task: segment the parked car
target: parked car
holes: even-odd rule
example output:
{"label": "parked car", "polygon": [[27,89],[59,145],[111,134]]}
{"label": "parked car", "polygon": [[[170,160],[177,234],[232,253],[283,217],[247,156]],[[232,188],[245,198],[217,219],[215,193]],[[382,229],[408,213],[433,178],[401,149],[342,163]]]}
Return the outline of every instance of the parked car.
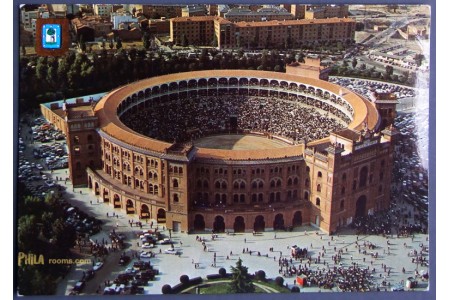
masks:
{"label": "parked car", "polygon": [[144,251],[140,254],[141,259],[142,258],[149,258],[153,257],[153,253]]}
{"label": "parked car", "polygon": [[148,243],[141,244],[143,245],[141,246],[143,249],[147,249],[154,248],[154,245],[150,243],[146,242]]}
{"label": "parked car", "polygon": [[73,291],[78,292],[78,293],[82,291],[85,286],[85,281],[78,281],[77,283],[76,281],[75,287],[74,285]]}
{"label": "parked car", "polygon": [[93,266],[93,270],[96,271],[98,271],[101,267],[102,269],[103,263],[103,262],[98,262]]}
{"label": "parked car", "polygon": [[164,250],[164,253],[168,254],[177,255],[179,254],[179,251],[175,249],[171,248]]}
{"label": "parked car", "polygon": [[164,245],[168,244],[172,244],[173,242],[168,238],[164,238],[164,239],[159,241],[159,244]]}

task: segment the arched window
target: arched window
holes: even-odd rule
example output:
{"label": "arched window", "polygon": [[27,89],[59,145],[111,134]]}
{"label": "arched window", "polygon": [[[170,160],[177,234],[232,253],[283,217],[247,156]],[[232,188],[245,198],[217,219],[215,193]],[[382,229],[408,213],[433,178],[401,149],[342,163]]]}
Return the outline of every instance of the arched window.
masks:
{"label": "arched window", "polygon": [[221,186],[219,181],[216,181],[215,183],[215,187],[216,189],[220,189],[220,185]]}
{"label": "arched window", "polygon": [[258,195],[258,202],[263,202],[263,194],[261,193],[259,194]]}
{"label": "arched window", "polygon": [[234,194],[233,197],[233,202],[238,203],[239,199],[239,195],[238,194]]}
{"label": "arched window", "polygon": [[234,190],[235,189],[238,189],[239,188],[239,184],[236,180],[233,185]]}
{"label": "arched window", "polygon": [[257,202],[257,194],[252,194],[252,202]]}
{"label": "arched window", "polygon": [[296,176],[293,181],[294,186],[295,185],[298,185],[299,181],[299,180]]}
{"label": "arched window", "polygon": [[240,184],[240,189],[245,189],[245,182],[242,181]]}
{"label": "arched window", "polygon": [[322,173],[320,170],[318,173],[318,178],[322,178]]}
{"label": "arched window", "polygon": [[278,179],[277,182],[277,187],[281,187],[281,183],[282,183],[280,179]]}
{"label": "arched window", "polygon": [[320,198],[316,198],[316,205],[319,206],[320,206]]}
{"label": "arched window", "polygon": [[222,185],[222,189],[227,189],[227,184],[224,180],[221,185]]}
{"label": "arched window", "polygon": [[305,187],[309,188],[310,184],[310,182],[309,178],[306,178],[305,181]]}
{"label": "arched window", "polygon": [[317,192],[321,192],[321,186],[319,183],[317,186]]}
{"label": "arched window", "polygon": [[173,201],[175,202],[179,202],[179,198],[178,194],[173,194]]}
{"label": "arched window", "polygon": [[174,188],[178,188],[179,184],[177,179],[173,179],[173,186]]}
{"label": "arched window", "polygon": [[242,194],[240,196],[240,202],[243,203],[245,202],[245,196],[246,195]]}
{"label": "arched window", "polygon": [[215,194],[215,203],[218,204],[220,203],[220,194]]}
{"label": "arched window", "polygon": [[289,186],[291,186],[293,182],[291,177],[290,179],[289,177],[287,184]]}
{"label": "arched window", "polygon": [[259,181],[258,184],[258,188],[261,188],[259,189],[263,188],[264,184],[262,181]]}

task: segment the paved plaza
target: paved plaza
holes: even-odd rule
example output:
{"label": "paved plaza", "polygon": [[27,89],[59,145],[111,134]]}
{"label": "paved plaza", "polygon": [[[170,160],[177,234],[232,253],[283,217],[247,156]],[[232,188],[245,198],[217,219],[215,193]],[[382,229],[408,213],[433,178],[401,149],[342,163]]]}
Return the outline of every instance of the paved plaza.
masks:
{"label": "paved plaza", "polygon": [[[186,274],[191,278],[199,276],[204,278],[209,274],[216,274],[221,266],[229,271],[240,257],[251,274],[261,269],[265,271],[268,279],[280,276],[279,258],[291,259],[290,247],[294,245],[308,249],[308,255],[312,258],[310,266],[307,259],[294,261],[292,265],[305,264],[312,270],[324,270],[337,266],[348,267],[356,264],[360,267],[370,268],[374,284],[379,286],[382,291],[407,280],[408,277],[414,277],[416,271],[428,272],[428,267],[414,264],[409,253],[415,250],[420,251],[422,245],[428,245],[427,235],[417,234],[412,237],[354,235],[351,230],[333,236],[329,236],[310,226],[304,226],[291,232],[265,232],[255,235],[251,233],[238,233],[234,235],[222,233],[212,241],[212,233],[193,234],[179,233],[171,233],[175,248],[181,252],[180,256],[163,253],[171,245],[159,245],[151,250],[156,253],[156,257],[150,259],[152,265],[160,271],[159,275],[145,287],[145,294],[160,294],[163,284],[177,285],[181,275]],[[137,233],[142,230],[137,227],[130,227],[129,220],[139,221],[136,216],[126,215],[122,211],[102,202],[86,188],[73,188],[67,181],[65,197],[71,204],[104,221],[101,232],[90,237],[94,241],[109,240],[108,233],[113,229],[126,235],[127,248],[122,251],[131,256],[142,249],[138,245]],[[105,259],[105,266],[98,271],[96,277],[88,282],[84,291],[87,295],[103,290],[105,280],[113,280],[137,259],[133,259],[128,266],[118,266],[119,252],[112,252]],[[82,277],[82,273],[93,266],[89,264],[75,266],[64,280],[58,286],[58,295],[68,295],[76,282]],[[62,169],[49,174],[55,178],[65,179],[66,170]],[[332,259],[339,249],[343,251],[341,263],[335,264]],[[289,287],[293,287],[295,276],[283,276]],[[301,292],[313,292],[320,291],[318,287],[301,288]],[[163,223],[158,225],[160,232],[170,236]],[[151,220],[143,224],[143,230],[150,229],[150,222],[156,224],[156,220]],[[427,282],[419,280],[419,290],[427,289]],[[196,240],[197,236],[205,240],[206,249]],[[364,243],[376,245],[374,249],[365,248]],[[332,290],[320,289],[324,292],[337,291],[337,287]],[[381,286],[384,279],[389,285]],[[320,263],[314,262],[320,255]],[[114,212],[117,217],[110,217]],[[214,265],[214,255],[217,259]],[[375,259],[372,255],[379,255]],[[195,263],[200,264],[197,269]]]}

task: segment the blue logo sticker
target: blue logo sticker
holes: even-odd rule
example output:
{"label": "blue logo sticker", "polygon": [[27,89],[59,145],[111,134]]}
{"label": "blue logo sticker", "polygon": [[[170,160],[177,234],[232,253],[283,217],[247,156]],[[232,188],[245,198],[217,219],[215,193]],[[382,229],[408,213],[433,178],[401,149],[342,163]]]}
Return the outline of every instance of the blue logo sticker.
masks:
{"label": "blue logo sticker", "polygon": [[60,49],[61,47],[61,25],[57,24],[44,24],[42,28],[42,47],[46,49]]}

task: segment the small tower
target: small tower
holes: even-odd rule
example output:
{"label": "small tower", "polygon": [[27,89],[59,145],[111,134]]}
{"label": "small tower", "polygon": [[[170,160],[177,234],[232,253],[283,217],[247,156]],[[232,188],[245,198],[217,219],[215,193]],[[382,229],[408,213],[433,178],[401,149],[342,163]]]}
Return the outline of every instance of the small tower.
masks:
{"label": "small tower", "polygon": [[371,100],[373,102],[381,117],[381,123],[379,129],[382,130],[388,127],[393,124],[396,117],[396,106],[398,103],[397,97],[392,93],[380,93],[376,91],[372,91]]}

